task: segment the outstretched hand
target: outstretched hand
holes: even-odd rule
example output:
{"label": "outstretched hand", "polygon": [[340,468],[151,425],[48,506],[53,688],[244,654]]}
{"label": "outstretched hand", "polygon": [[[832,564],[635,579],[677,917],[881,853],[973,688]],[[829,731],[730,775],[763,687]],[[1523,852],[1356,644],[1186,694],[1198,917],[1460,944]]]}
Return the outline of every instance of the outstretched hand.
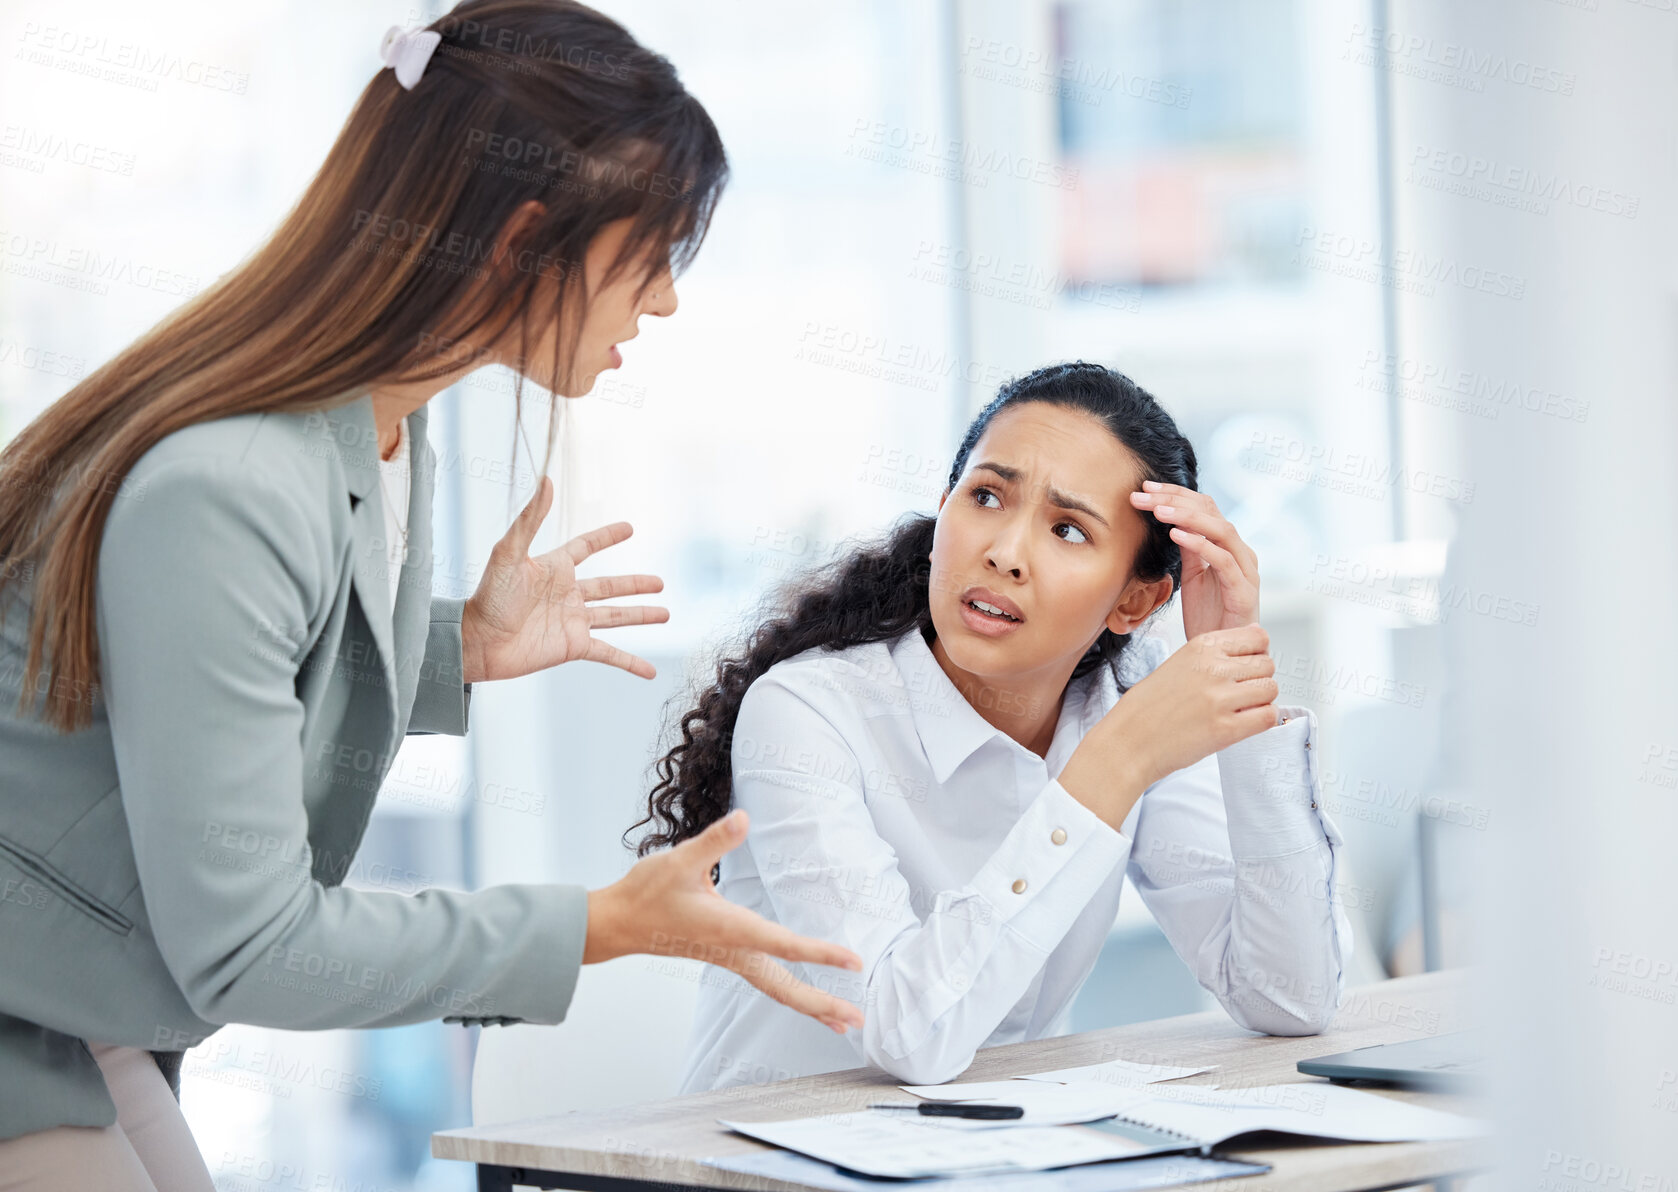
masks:
{"label": "outstretched hand", "polygon": [[846,948],[800,935],[724,898],[711,883],[711,871],[723,855],[745,840],[748,814],[738,809],[681,844],[640,860],[617,883],[590,893],[583,962],[593,963],[632,953],[678,956],[701,960],[735,972],[776,1001],[817,1020],[840,1034],[863,1023],[862,1011],[851,1002],[803,983],[774,958],[860,971],[862,959]]}
{"label": "outstretched hand", "polygon": [[664,586],[659,576],[641,574],[577,579],[575,567],[594,554],[629,538],[633,531],[628,522],[618,522],[587,532],[544,554],[531,558],[529,548],[553,501],[553,480],[544,475],[535,495],[494,548],[476,592],[468,599],[461,619],[465,682],[518,677],[578,659],[605,663],[650,680],[657,673],[651,663],[593,636],[596,629],[667,622],[668,609],[656,605],[601,606],[594,603],[608,598],[656,593]]}

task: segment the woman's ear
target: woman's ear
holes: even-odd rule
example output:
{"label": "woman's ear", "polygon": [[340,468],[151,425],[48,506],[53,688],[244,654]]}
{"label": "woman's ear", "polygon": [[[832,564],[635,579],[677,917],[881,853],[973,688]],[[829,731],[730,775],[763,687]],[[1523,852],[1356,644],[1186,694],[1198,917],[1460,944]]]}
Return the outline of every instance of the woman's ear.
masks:
{"label": "woman's ear", "polygon": [[1130,634],[1169,599],[1172,593],[1172,580],[1167,576],[1159,580],[1147,583],[1131,583],[1107,617],[1105,622],[1106,628],[1118,635]]}

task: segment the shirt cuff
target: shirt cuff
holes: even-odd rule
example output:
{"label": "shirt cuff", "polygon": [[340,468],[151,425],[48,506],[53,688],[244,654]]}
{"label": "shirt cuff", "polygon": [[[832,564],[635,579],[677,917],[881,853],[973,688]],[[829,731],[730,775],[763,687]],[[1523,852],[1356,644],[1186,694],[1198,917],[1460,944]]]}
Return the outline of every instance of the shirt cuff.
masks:
{"label": "shirt cuff", "polygon": [[1317,847],[1328,838],[1323,816],[1317,770],[1317,719],[1307,707],[1277,704],[1276,708],[1287,720],[1216,753],[1232,855],[1238,860],[1276,857]]}
{"label": "shirt cuff", "polygon": [[[1076,860],[1074,885],[1091,887],[1086,891],[1056,888],[1056,897],[1076,914],[1114,868],[1125,863],[1130,842],[1071,794],[1056,780],[1051,780],[1011,829],[999,847],[974,876],[971,884],[996,910],[999,922],[1015,921]],[[1053,947],[1065,930],[1057,934],[1050,923],[1041,924],[1049,937],[1036,942],[1046,950]],[[1031,916],[1031,922],[1036,926],[1042,916]]]}

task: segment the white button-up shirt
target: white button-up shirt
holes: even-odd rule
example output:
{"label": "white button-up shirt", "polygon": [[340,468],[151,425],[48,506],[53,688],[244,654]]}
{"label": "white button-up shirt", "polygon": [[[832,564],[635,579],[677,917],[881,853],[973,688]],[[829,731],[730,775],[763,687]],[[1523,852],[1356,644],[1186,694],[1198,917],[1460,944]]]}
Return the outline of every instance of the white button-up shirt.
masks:
{"label": "white button-up shirt", "polygon": [[[907,1083],[948,1082],[968,1067],[977,1049],[1066,1033],[1072,1003],[1113,925],[1126,872],[1179,956],[1238,1023],[1279,1036],[1324,1029],[1342,996],[1352,932],[1335,887],[1340,835],[1321,806],[1315,755],[1316,718],[1306,708],[1277,705],[1287,720],[1151,784],[1116,831],[1055,781],[1084,735],[1120,697],[1111,669],[1102,666],[1068,684],[1047,757],[1040,758],[985,721],[950,682],[917,629],[892,641],[800,655],[772,666],[745,693],[732,740],[733,804],[751,815],[747,842],[721,859],[720,893],[799,933],[848,946],[864,960],[860,974],[816,965],[792,965],[800,978],[862,1006],[866,1025],[842,1035],[770,999],[725,969],[704,968],[683,1092],[767,1081],[872,1064]],[[1134,684],[1169,652],[1159,638],[1136,638],[1123,656],[1124,678]]]}

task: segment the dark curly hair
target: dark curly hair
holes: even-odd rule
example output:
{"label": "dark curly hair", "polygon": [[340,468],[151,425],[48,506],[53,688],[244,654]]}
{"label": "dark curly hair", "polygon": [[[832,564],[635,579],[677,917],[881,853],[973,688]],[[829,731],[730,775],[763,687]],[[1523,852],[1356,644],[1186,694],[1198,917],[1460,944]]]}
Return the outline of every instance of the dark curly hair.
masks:
{"label": "dark curly hair", "polygon": [[[649,794],[647,814],[624,832],[625,843],[638,828],[653,825],[635,847],[638,856],[692,838],[727,813],[731,800],[731,749],[734,725],[748,687],[775,664],[817,647],[830,651],[893,639],[912,628],[930,632],[929,575],[936,516],[914,515],[899,522],[885,537],[854,549],[782,590],[771,603],[771,615],[760,623],[735,654],[720,659],[715,678],[678,722],[682,740],[655,764],[658,781]],[[1080,410],[1096,416],[1138,461],[1142,478],[1196,489],[1198,464],[1191,444],[1150,394],[1121,373],[1098,364],[1077,361],[1044,367],[1008,382],[971,423],[956,454],[948,477],[948,490],[956,486],[979,439],[999,411],[1031,401]],[[1170,577],[1174,595],[1181,580],[1182,556],[1165,523],[1148,517],[1147,532],[1133,564],[1135,575],[1147,583]],[[1103,664],[1110,667],[1123,692],[1118,662],[1131,636],[1104,629],[1071,674],[1074,679]]]}

